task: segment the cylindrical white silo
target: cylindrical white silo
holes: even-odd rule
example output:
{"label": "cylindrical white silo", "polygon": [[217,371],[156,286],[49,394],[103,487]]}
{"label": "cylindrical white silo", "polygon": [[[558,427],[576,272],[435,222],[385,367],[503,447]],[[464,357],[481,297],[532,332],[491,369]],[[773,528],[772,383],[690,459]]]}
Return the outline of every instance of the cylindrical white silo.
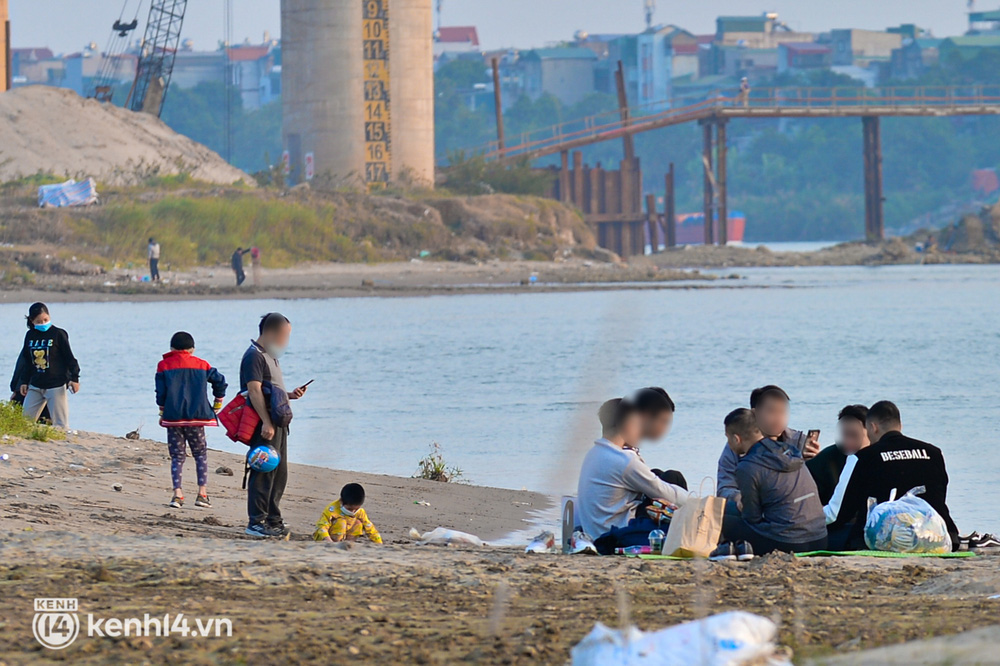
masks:
{"label": "cylindrical white silo", "polygon": [[387,166],[390,180],[397,181],[405,174],[416,181],[433,184],[434,164],[432,19],[431,0],[378,0],[382,18],[376,21],[388,31],[387,103],[375,103],[387,111],[384,126],[389,138],[379,146],[373,133],[372,116],[372,90],[371,65],[379,50],[372,48],[372,0],[282,0],[282,66],[283,144],[289,158],[293,180],[299,182],[312,175],[359,181],[370,180],[381,168],[377,160]]}

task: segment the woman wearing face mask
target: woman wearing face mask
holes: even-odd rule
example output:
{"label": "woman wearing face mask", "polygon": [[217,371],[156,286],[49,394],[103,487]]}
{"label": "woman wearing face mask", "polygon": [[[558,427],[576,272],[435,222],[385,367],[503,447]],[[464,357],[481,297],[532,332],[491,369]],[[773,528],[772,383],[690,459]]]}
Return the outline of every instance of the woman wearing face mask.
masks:
{"label": "woman wearing face mask", "polygon": [[38,302],[31,305],[26,318],[28,328],[18,365],[21,371],[19,379],[19,390],[24,399],[23,413],[32,420],[36,420],[47,405],[54,426],[65,429],[69,428],[69,416],[67,390],[77,393],[80,389],[79,378],[80,366],[71,349],[67,332],[53,325],[46,304]]}

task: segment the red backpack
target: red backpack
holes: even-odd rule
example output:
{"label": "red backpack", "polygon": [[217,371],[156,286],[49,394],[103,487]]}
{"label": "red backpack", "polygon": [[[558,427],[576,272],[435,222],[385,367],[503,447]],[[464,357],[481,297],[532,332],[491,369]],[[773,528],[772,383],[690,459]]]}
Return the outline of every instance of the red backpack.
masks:
{"label": "red backpack", "polygon": [[249,445],[254,433],[261,421],[260,417],[248,400],[245,394],[240,393],[218,413],[218,418],[220,423],[225,430],[227,436],[233,441]]}

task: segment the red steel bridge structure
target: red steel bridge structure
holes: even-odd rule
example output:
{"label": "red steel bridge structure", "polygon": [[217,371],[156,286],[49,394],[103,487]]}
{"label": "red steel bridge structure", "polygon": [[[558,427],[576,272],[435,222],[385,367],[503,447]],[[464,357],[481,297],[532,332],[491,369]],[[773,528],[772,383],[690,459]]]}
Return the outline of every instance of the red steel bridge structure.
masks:
{"label": "red steel bridge structure", "polygon": [[[628,107],[619,74],[619,109],[510,137],[504,136],[502,115],[498,113],[498,140],[474,150],[488,159],[508,163],[560,154],[561,158],[560,182],[569,182],[570,152],[594,144],[611,140],[623,140],[625,162],[634,163],[634,136],[644,132],[691,122],[698,122],[703,128],[705,240],[725,242],[728,208],[726,182],[726,125],[730,120],[746,118],[858,118],[862,119],[866,225],[866,235],[869,240],[884,238],[882,161],[880,119],[884,117],[943,117],[1000,114],[1000,86],[924,86],[869,88],[840,87],[828,88],[806,87],[756,88],[744,93],[717,93],[701,101],[642,107]],[[668,199],[673,188],[668,176]],[[717,221],[719,229],[713,229],[713,221]]]}

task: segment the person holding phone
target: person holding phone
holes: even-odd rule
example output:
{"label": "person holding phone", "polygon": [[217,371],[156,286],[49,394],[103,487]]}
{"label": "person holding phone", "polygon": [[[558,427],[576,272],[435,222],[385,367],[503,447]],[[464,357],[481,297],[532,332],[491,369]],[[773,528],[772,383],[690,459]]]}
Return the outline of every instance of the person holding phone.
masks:
{"label": "person holding phone", "polygon": [[[240,369],[241,392],[246,392],[249,401],[260,418],[261,422],[249,445],[251,450],[259,445],[269,445],[279,453],[279,465],[271,472],[250,471],[247,485],[248,495],[248,525],[245,531],[247,535],[261,538],[286,536],[290,533],[281,516],[280,501],[287,483],[287,449],[288,427],[275,425],[271,417],[269,402],[264,394],[265,384],[273,390],[286,391],[279,359],[288,347],[292,325],[286,316],[276,312],[263,315],[259,324],[259,336],[244,353]],[[307,384],[286,393],[289,400],[297,400],[306,394]]]}
{"label": "person holding phone", "polygon": [[[790,398],[784,390],[775,385],[768,385],[754,389],[751,393],[749,403],[760,429],[765,437],[780,443],[786,443],[801,453],[803,459],[807,461],[819,453],[818,430],[807,433],[789,428],[789,410]],[[720,456],[717,475],[717,495],[740,504],[741,494],[736,481],[736,469],[741,457],[727,445]]]}

